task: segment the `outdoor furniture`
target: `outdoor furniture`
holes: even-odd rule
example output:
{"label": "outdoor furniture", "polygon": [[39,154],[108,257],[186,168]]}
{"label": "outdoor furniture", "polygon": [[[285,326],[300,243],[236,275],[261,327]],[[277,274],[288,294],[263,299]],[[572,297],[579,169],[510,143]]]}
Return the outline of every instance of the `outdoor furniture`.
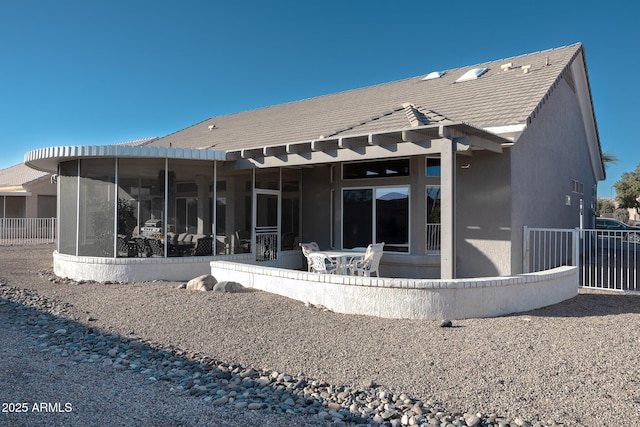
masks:
{"label": "outdoor furniture", "polygon": [[291,250],[295,248],[295,246],[296,234],[291,232],[285,232],[287,233],[283,233],[281,243],[281,249],[284,250]]}
{"label": "outdoor furniture", "polygon": [[149,246],[151,250],[151,256],[156,256],[163,257],[164,255],[164,247],[163,243],[160,239],[154,238],[148,238],[147,241]]}
{"label": "outdoor furniture", "polygon": [[336,262],[338,267],[339,272],[344,275],[348,275],[351,267],[357,260],[362,260],[365,254],[365,248],[358,249],[354,249],[344,250],[336,250],[320,251],[324,254]]}
{"label": "outdoor furniture", "polygon": [[152,252],[151,248],[146,238],[141,236],[137,236],[132,238],[135,243],[137,250],[138,257],[147,257],[151,256]]}
{"label": "outdoor furniture", "polygon": [[315,242],[311,242],[307,243],[298,243],[301,248],[303,254],[307,260],[308,267],[308,271],[310,272],[312,268],[311,267],[311,262],[309,258],[310,253],[315,251],[319,251],[319,247],[317,243]]}
{"label": "outdoor furniture", "polygon": [[312,272],[323,274],[330,274],[334,273],[338,269],[338,265],[336,261],[332,260],[329,256],[321,252],[309,252],[308,259],[310,263],[310,268]]}
{"label": "outdoor furniture", "polygon": [[192,251],[191,256],[211,256],[213,251],[213,238],[209,236],[200,235],[196,235],[194,238],[195,244]]}
{"label": "outdoor furniture", "polygon": [[117,257],[126,257],[135,256],[137,251],[135,243],[129,240],[126,235],[117,234]]}
{"label": "outdoor furniture", "polygon": [[376,277],[379,277],[379,265],[383,252],[384,242],[380,243],[369,245],[362,260],[356,260],[351,267],[351,271],[356,275],[370,277],[371,273],[375,273]]}

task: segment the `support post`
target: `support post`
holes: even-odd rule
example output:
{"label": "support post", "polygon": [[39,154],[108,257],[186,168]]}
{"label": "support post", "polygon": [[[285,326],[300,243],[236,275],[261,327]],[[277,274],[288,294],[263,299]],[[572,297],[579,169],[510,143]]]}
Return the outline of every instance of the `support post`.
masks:
{"label": "support post", "polygon": [[441,279],[452,279],[456,278],[456,220],[455,210],[456,188],[456,143],[451,139],[443,141],[441,155],[441,185],[442,193],[441,216]]}

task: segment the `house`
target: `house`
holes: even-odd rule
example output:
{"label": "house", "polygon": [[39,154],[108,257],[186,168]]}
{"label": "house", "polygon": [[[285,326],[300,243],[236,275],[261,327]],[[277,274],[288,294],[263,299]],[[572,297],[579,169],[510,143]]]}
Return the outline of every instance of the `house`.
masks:
{"label": "house", "polygon": [[56,174],[59,193],[59,237],[54,262],[57,274],[75,278],[110,280],[186,279],[208,271],[212,259],[300,269],[303,263],[297,242],[316,241],[323,248],[347,249],[385,241],[381,272],[386,277],[449,279],[514,275],[522,272],[523,227],[572,227],[593,225],[597,182],[605,176],[583,45],[577,44],[450,70],[426,70],[418,77],[212,118],[140,146],[99,146],[53,147],[27,152],[24,163],[35,169]]}
{"label": "house", "polygon": [[51,173],[35,170],[24,164],[19,164],[0,170],[0,218],[56,218],[56,186],[51,179]]}

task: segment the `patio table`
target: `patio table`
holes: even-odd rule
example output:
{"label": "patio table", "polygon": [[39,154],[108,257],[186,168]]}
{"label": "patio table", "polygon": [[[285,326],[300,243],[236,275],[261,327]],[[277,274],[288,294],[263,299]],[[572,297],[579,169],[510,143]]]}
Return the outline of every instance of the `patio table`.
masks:
{"label": "patio table", "polygon": [[334,259],[338,264],[338,268],[342,275],[348,275],[348,268],[353,259],[362,259],[365,254],[365,250],[363,249],[361,250],[334,250],[318,251],[324,254],[328,257]]}

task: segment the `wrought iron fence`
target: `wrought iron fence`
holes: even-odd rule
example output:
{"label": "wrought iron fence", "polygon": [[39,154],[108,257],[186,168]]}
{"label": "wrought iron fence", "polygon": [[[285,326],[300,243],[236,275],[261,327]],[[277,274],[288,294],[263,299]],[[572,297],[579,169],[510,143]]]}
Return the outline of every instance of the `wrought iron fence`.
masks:
{"label": "wrought iron fence", "polygon": [[0,218],[0,243],[5,245],[14,244],[41,243],[50,243],[55,242],[56,236],[56,218]]}
{"label": "wrought iron fence", "polygon": [[524,273],[542,271],[564,265],[579,266],[580,287],[587,288],[626,291],[640,291],[640,277],[637,270],[640,265],[640,231],[618,231],[599,229],[563,229],[531,228],[525,227],[523,243],[523,269]]}
{"label": "wrought iron fence", "polygon": [[267,261],[276,260],[278,255],[277,253],[278,247],[278,231],[277,227],[256,227],[255,231],[256,249],[255,255],[256,257],[256,261]]}
{"label": "wrought iron fence", "polygon": [[439,254],[441,251],[441,224],[437,223],[430,223],[426,225],[425,240],[425,250],[427,254]]}

